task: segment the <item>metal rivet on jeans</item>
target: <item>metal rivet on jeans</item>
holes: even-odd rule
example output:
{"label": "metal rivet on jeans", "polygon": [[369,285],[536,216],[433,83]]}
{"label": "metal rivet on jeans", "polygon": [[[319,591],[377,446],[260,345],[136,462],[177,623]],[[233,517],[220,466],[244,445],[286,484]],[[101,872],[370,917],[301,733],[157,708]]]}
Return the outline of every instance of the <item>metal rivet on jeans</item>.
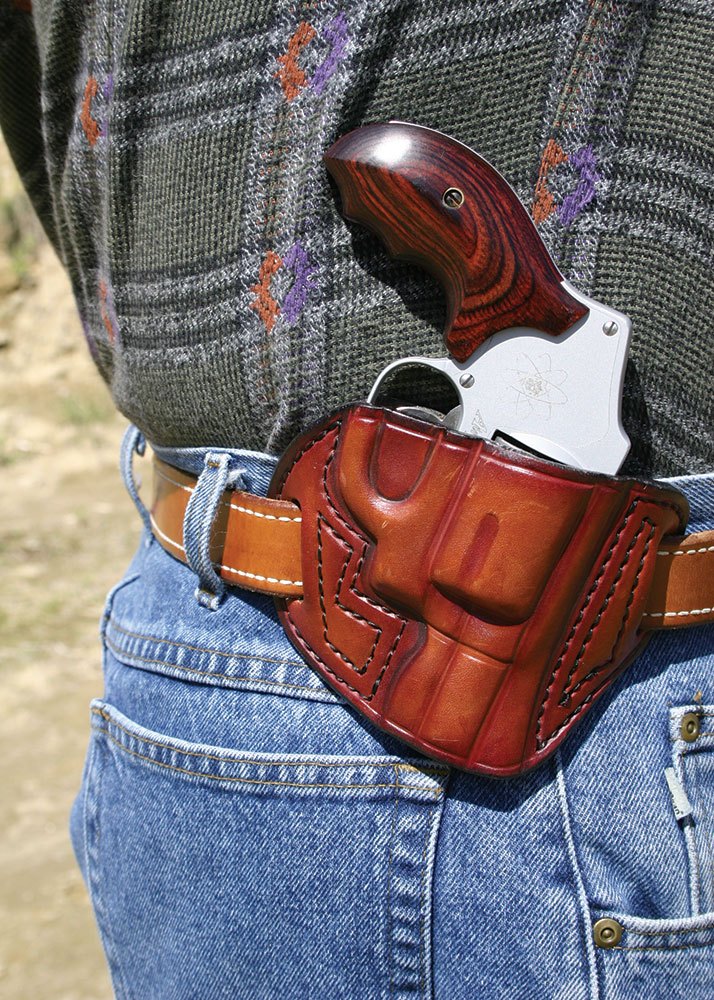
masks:
{"label": "metal rivet on jeans", "polygon": [[603,948],[614,948],[619,944],[622,938],[624,928],[618,921],[610,918],[602,918],[595,922],[593,929],[593,937],[596,945]]}
{"label": "metal rivet on jeans", "polygon": [[701,719],[699,714],[695,712],[686,712],[682,718],[680,728],[680,735],[683,740],[687,742],[694,742],[700,736],[701,723]]}

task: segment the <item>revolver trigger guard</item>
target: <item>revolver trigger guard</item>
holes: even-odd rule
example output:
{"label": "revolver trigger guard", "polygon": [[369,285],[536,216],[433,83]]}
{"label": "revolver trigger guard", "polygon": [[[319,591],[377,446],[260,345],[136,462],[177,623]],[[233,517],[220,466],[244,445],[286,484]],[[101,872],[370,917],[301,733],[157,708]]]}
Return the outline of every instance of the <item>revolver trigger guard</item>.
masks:
{"label": "revolver trigger guard", "polygon": [[[457,406],[453,407],[438,421],[453,430],[463,431],[464,400],[458,378],[459,370],[450,357],[433,358],[413,356],[400,359],[390,364],[380,372],[367,397],[367,403],[376,406],[380,405],[380,391],[383,385],[391,375],[405,368],[424,368],[435,372],[447,379],[458,396],[459,402]],[[423,408],[418,406],[410,407],[404,412],[414,413]]]}

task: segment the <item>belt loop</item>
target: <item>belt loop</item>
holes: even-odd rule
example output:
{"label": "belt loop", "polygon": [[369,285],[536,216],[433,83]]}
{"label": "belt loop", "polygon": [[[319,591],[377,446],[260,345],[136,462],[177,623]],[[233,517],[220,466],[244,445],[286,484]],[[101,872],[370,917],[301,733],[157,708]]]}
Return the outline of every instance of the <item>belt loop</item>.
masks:
{"label": "belt loop", "polygon": [[120,470],[125,486],[141,517],[143,522],[151,537],[152,527],[150,513],[140,498],[137,483],[134,476],[133,465],[133,459],[134,453],[144,456],[146,448],[146,439],[140,430],[130,423],[125,432],[122,441],[120,453]]}
{"label": "belt loop", "polygon": [[195,594],[198,603],[210,610],[217,610],[226,591],[226,585],[216,572],[211,560],[210,552],[211,530],[222,495],[227,486],[240,485],[241,470],[231,466],[232,456],[224,452],[208,452],[205,456],[204,465],[186,508],[183,527],[184,545],[188,564],[200,579]]}

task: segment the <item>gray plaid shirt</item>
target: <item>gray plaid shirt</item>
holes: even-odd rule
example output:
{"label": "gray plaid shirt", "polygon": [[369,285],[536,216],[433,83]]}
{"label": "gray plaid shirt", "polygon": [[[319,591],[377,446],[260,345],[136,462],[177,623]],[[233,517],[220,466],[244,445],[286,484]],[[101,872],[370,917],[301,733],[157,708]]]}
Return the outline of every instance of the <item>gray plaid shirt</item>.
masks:
{"label": "gray plaid shirt", "polygon": [[91,352],[120,409],[154,441],[166,445],[220,445],[276,451],[323,413],[364,396],[381,367],[404,354],[442,354],[443,294],[423,272],[389,259],[375,237],[342,221],[320,155],[337,136],[367,121],[406,119],[448,132],[492,161],[519,192],[563,274],[582,290],[631,315],[635,326],[622,415],[634,446],[625,471],[647,476],[707,471],[714,465],[713,412],[714,212],[714,9],[708,0],[489,0],[308,2],[181,0],[34,0],[0,0],[0,121],[29,192],[70,273]]}

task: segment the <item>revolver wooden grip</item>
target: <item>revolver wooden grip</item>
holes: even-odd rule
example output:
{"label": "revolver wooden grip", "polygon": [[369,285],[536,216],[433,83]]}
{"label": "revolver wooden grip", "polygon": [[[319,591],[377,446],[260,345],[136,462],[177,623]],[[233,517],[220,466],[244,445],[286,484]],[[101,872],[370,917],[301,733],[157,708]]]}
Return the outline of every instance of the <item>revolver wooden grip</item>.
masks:
{"label": "revolver wooden grip", "polygon": [[588,312],[585,306],[570,295],[523,205],[503,177],[484,159],[464,145],[439,132],[409,123],[392,122],[363,126],[340,138],[325,154],[325,164],[340,189],[345,217],[375,230],[394,257],[413,261],[432,273],[444,287],[448,303],[445,339],[450,355],[463,362],[490,336],[507,328],[525,326],[558,336]]}

